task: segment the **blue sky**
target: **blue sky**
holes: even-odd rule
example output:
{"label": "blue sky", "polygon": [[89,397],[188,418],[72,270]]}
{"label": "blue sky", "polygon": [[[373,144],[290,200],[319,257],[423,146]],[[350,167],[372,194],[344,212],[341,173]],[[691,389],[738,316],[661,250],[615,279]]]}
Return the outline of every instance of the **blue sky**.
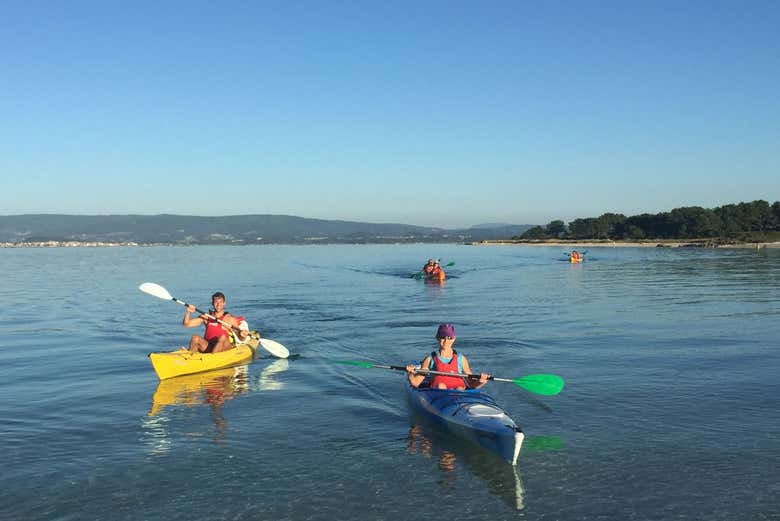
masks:
{"label": "blue sky", "polygon": [[733,202],[780,198],[780,2],[686,2],[475,2],[324,2],[78,2],[5,1],[0,10],[0,215],[28,213],[233,215],[273,213],[319,218],[457,227],[487,222],[538,223],[619,212],[629,215],[691,205],[710,207]]}

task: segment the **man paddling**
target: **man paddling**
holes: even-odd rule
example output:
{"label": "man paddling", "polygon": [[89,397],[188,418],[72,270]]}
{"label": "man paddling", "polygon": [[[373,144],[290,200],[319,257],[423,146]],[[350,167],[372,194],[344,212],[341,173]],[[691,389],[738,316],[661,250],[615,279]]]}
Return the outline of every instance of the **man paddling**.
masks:
{"label": "man paddling", "polygon": [[[195,306],[190,304],[186,309],[182,324],[187,328],[198,327],[203,324],[206,328],[204,335],[192,335],[189,345],[189,350],[194,353],[198,352],[205,353],[216,353],[228,350],[234,347],[230,340],[230,328],[218,322],[224,322],[237,329],[242,326],[242,320],[233,316],[224,309],[226,300],[223,292],[217,292],[212,295],[212,310],[208,313],[213,317],[208,317],[204,314],[191,319],[191,313],[196,311]],[[238,335],[241,340],[247,339],[248,331],[242,327]]]}
{"label": "man paddling", "polygon": [[[454,327],[450,324],[440,324],[436,334],[436,338],[439,344],[439,348],[424,359],[421,365],[421,369],[450,373],[472,373],[466,356],[456,352],[453,348],[456,339]],[[451,389],[464,390],[468,387],[473,388],[482,387],[491,376],[486,373],[481,373],[479,379],[466,379],[456,376],[434,375],[430,383],[430,387],[436,389]],[[417,367],[413,364],[408,364],[406,368],[410,384],[415,387],[419,387],[426,377],[426,373],[417,373]]]}
{"label": "man paddling", "polygon": [[432,258],[429,258],[426,263],[421,270],[425,276],[429,276],[432,272],[434,267],[434,262]]}

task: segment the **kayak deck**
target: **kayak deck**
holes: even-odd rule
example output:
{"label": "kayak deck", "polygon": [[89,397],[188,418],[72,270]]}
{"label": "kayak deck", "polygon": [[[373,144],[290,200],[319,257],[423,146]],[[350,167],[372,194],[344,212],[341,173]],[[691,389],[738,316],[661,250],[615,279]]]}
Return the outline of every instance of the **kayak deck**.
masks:
{"label": "kayak deck", "polygon": [[488,395],[476,389],[462,390],[445,390],[425,388],[415,388],[406,380],[406,393],[411,409],[427,418],[441,428],[463,439],[477,444],[493,452],[512,465],[516,465],[524,437],[522,431],[500,406]]}

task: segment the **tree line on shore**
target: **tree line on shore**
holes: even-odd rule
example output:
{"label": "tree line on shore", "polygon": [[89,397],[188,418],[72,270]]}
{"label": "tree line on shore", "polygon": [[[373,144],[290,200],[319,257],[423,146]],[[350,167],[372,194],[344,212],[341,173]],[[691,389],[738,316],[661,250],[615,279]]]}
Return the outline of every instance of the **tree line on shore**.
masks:
{"label": "tree line on shore", "polygon": [[591,239],[623,240],[721,238],[741,241],[766,240],[780,235],[780,200],[770,204],[762,199],[756,201],[725,205],[711,209],[696,206],[676,208],[668,212],[653,214],[646,213],[627,217],[623,214],[607,213],[595,218],[578,218],[566,224],[561,220],[553,220],[545,226],[535,226],[514,239],[529,240],[558,239],[572,239],[576,240]]}

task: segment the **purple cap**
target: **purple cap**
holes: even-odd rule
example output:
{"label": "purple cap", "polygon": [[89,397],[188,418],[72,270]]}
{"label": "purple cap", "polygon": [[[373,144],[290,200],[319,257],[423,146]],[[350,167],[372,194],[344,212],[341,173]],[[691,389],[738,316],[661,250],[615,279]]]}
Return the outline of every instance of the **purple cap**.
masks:
{"label": "purple cap", "polygon": [[454,326],[450,324],[440,324],[437,331],[436,336],[437,339],[448,337],[455,338],[455,333]]}

